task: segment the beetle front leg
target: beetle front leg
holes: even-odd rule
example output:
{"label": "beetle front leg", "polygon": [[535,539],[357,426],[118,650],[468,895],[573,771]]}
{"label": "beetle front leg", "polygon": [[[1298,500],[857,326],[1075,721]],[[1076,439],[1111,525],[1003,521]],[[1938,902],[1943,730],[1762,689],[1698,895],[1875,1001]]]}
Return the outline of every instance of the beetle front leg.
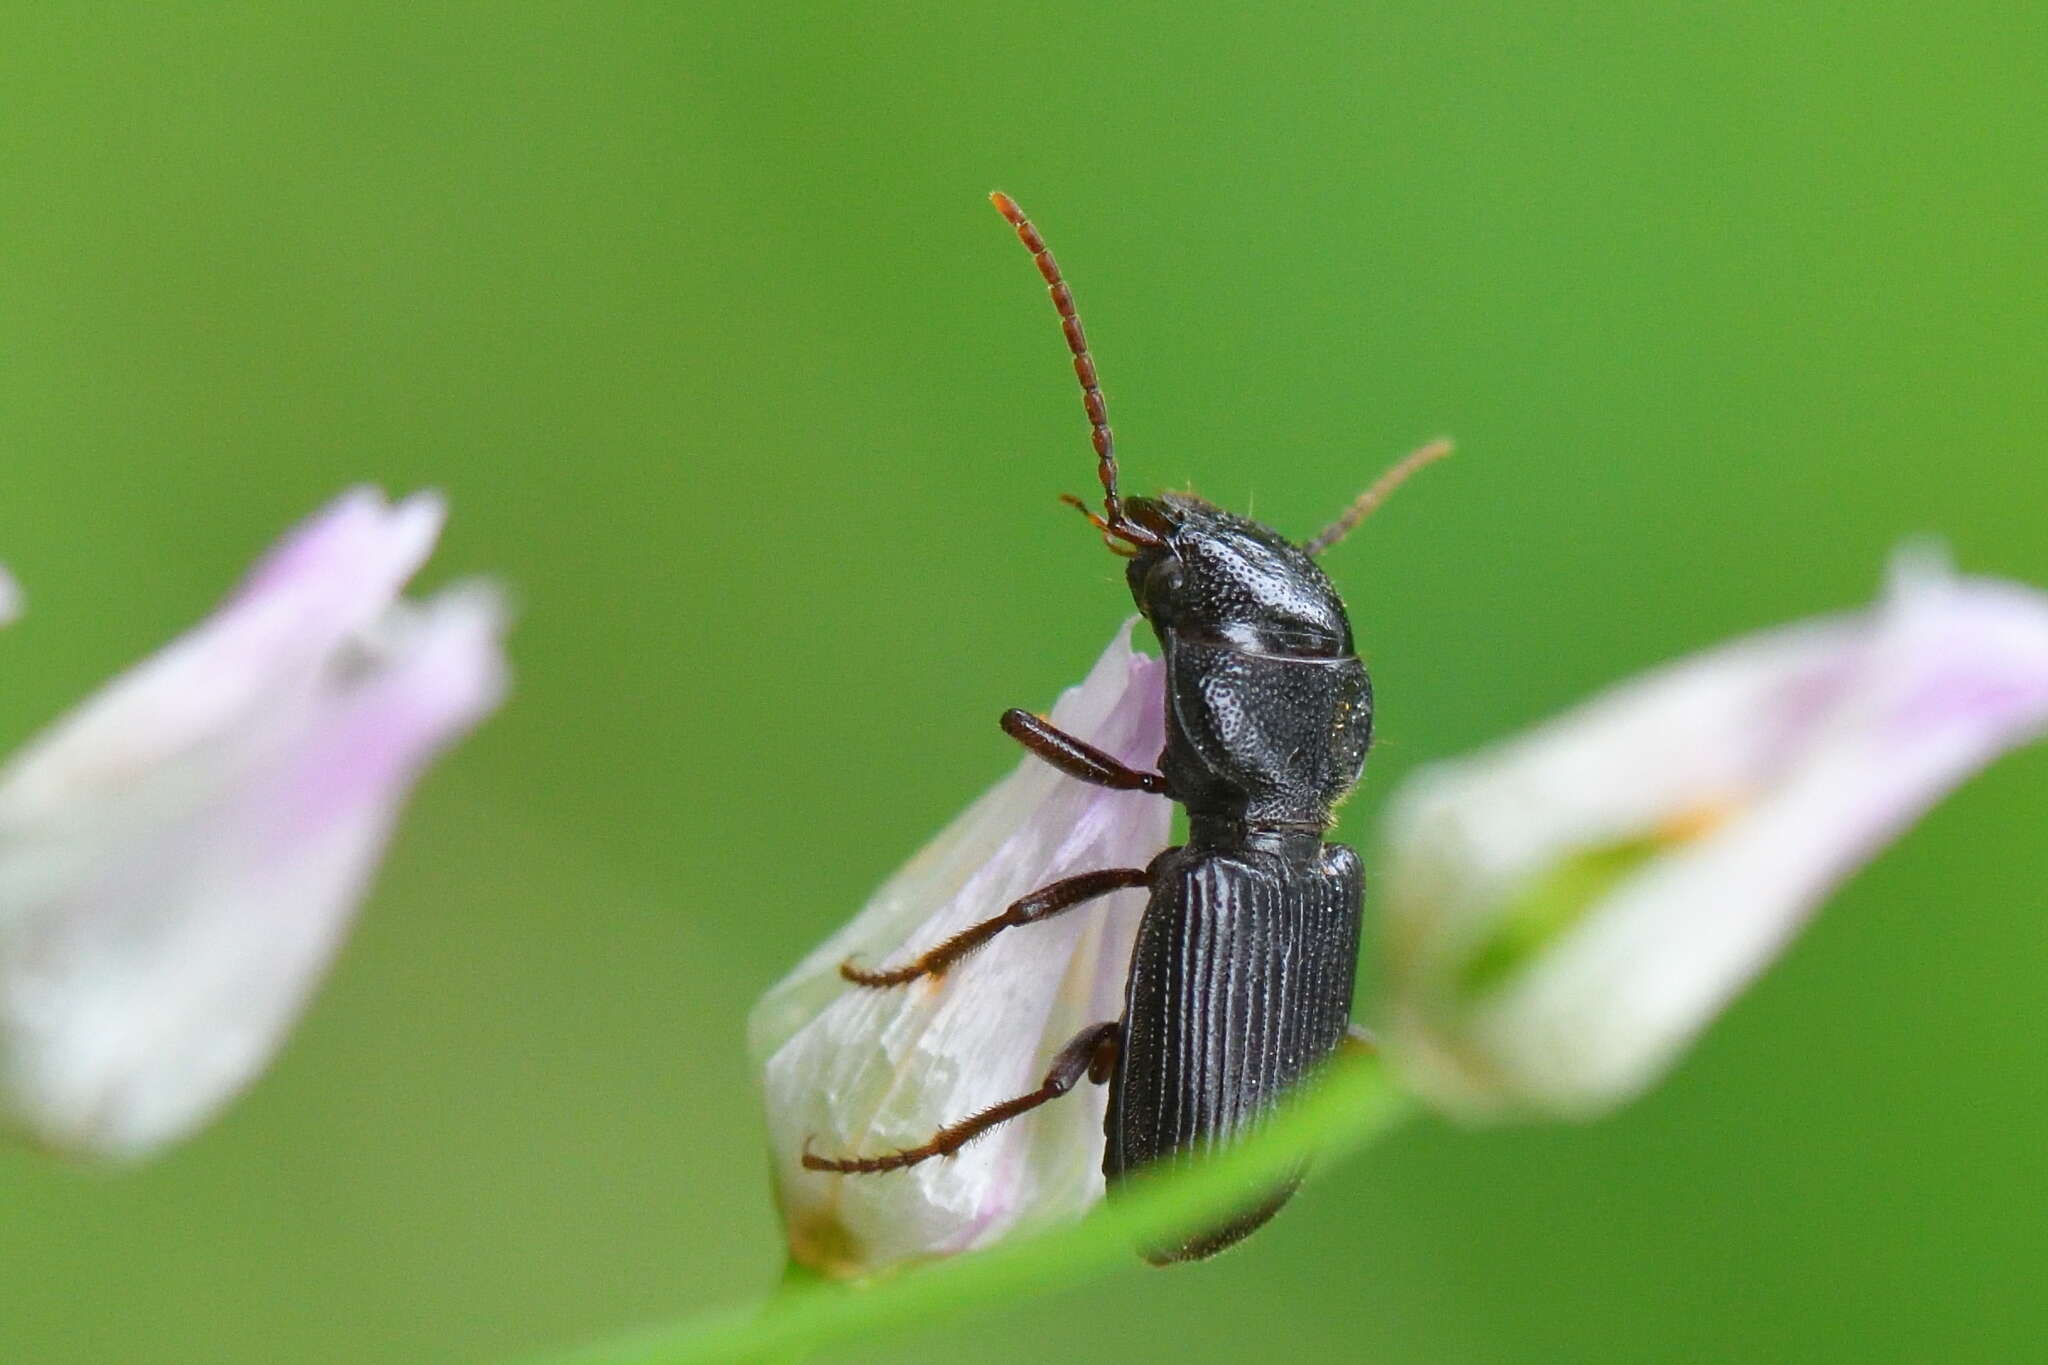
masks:
{"label": "beetle front leg", "polygon": [[1000,728],[1037,756],[1064,773],[1081,781],[1118,790],[1140,790],[1170,797],[1174,795],[1164,774],[1133,769],[1104,751],[1058,729],[1044,719],[1018,707],[1002,713]]}
{"label": "beetle front leg", "polygon": [[883,988],[906,984],[923,976],[939,974],[1007,928],[1039,922],[1088,901],[1119,890],[1148,886],[1150,876],[1145,869],[1121,868],[1084,873],[1054,882],[1017,900],[1002,913],[963,930],[897,968],[871,971],[858,968],[850,959],[839,966],[840,975],[849,982],[866,987]]}
{"label": "beetle front leg", "polygon": [[800,1161],[806,1170],[842,1173],[878,1173],[906,1168],[935,1157],[950,1156],[978,1136],[1069,1092],[1084,1076],[1101,1085],[1111,1077],[1123,1033],[1120,1020],[1090,1025],[1060,1050],[1038,1088],[940,1129],[928,1142],[877,1157],[826,1158],[813,1155],[806,1145]]}

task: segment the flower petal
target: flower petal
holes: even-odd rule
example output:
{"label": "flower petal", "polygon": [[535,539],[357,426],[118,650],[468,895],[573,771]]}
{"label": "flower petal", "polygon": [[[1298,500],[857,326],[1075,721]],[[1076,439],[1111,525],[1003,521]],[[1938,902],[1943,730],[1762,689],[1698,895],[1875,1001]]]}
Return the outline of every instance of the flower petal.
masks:
{"label": "flower petal", "polygon": [[1872,612],[1781,629],[1733,643],[1626,684],[1510,744],[1418,774],[1397,796],[1388,824],[1389,1049],[1414,1086],[1439,1105],[1474,1118],[1524,1112],[1593,1115],[1640,1092],[1771,958],[1834,886],[1967,775],[2005,750],[2048,731],[2048,595],[2014,584],[1958,577],[1920,556],[1903,556],[1886,601]]}
{"label": "flower petal", "polygon": [[[750,1049],[764,1067],[770,1138],[779,1192],[795,1260],[825,1273],[846,1276],[984,1245],[1018,1228],[1072,1219],[1101,1197],[1104,1094],[1092,1085],[992,1132],[953,1156],[884,1176],[807,1172],[799,1162],[807,1139],[820,1154],[874,1154],[922,1142],[944,1125],[1036,1087],[1053,1053],[1086,1025],[1121,1016],[1125,972],[1144,893],[1122,891],[1035,925],[1009,931],[938,978],[888,990],[851,989],[836,973],[842,960],[894,961],[1000,912],[1016,898],[1062,877],[1103,868],[1144,866],[1167,844],[1172,806],[1157,796],[1087,786],[1028,756],[883,886],[857,916],[763,998],[750,1021]],[[1083,683],[1061,696],[1051,721],[1134,765],[1150,767],[1164,743],[1163,667],[1131,651],[1128,622]]]}
{"label": "flower petal", "polygon": [[222,745],[262,751],[299,723],[295,710],[318,691],[323,676],[355,637],[369,629],[428,555],[445,513],[437,494],[418,494],[388,509],[378,493],[354,489],[292,532],[256,566],[235,594],[213,616],[107,686],[15,758],[6,775],[8,803],[18,814],[45,811],[54,818],[75,803],[92,810],[105,793],[160,780],[194,756],[201,773],[214,770]]}
{"label": "flower petal", "polygon": [[495,706],[503,689],[501,605],[483,588],[454,589],[417,608],[395,602],[397,592],[429,550],[441,516],[438,500],[417,497],[392,508],[361,491],[342,499],[287,538],[216,615],[113,683],[27,748],[0,776],[0,1120],[64,1151],[135,1157],[189,1132],[254,1077],[280,1044],[337,946],[411,783],[428,760]]}

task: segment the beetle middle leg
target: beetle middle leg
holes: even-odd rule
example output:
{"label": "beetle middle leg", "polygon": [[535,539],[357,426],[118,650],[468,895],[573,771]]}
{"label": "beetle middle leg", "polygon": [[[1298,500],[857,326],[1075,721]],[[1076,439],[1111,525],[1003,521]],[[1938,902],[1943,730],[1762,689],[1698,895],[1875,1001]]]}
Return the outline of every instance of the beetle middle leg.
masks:
{"label": "beetle middle leg", "polygon": [[1024,747],[1060,771],[1079,780],[1117,790],[1140,790],[1172,797],[1171,788],[1164,774],[1131,768],[1104,751],[1058,729],[1040,717],[1019,707],[1005,711],[1000,720],[1001,728]]}
{"label": "beetle middle leg", "polygon": [[1050,884],[1015,901],[1000,914],[971,926],[896,968],[868,971],[855,966],[850,959],[839,967],[841,977],[857,985],[878,988],[898,986],[928,975],[938,975],[1007,928],[1040,922],[1090,900],[1120,890],[1148,886],[1149,874],[1145,869],[1121,868],[1082,873]]}
{"label": "beetle middle leg", "polygon": [[807,1170],[844,1173],[878,1173],[906,1168],[936,1157],[949,1156],[985,1132],[1068,1093],[1084,1076],[1098,1085],[1110,1079],[1121,1042],[1122,1022],[1110,1021],[1089,1026],[1062,1048],[1055,1058],[1038,1088],[942,1128],[925,1143],[877,1157],[826,1158],[814,1155],[806,1148],[800,1160]]}

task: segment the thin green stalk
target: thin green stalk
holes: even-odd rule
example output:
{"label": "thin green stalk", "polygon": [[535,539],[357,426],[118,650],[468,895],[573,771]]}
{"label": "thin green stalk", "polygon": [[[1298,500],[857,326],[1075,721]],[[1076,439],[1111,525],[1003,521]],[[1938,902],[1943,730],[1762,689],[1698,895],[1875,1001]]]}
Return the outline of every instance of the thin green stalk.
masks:
{"label": "thin green stalk", "polygon": [[546,1358],[534,1365],[689,1365],[694,1362],[786,1360],[825,1346],[863,1338],[897,1327],[929,1324],[951,1313],[1139,1265],[1132,1247],[1160,1242],[1242,1205],[1245,1190],[1267,1186],[1293,1169],[1305,1151],[1334,1156],[1385,1134],[1411,1111],[1376,1061],[1350,1060],[1254,1138],[1188,1174],[1139,1183],[1077,1224],[861,1284],[808,1286],[784,1290],[763,1307],[722,1310]]}

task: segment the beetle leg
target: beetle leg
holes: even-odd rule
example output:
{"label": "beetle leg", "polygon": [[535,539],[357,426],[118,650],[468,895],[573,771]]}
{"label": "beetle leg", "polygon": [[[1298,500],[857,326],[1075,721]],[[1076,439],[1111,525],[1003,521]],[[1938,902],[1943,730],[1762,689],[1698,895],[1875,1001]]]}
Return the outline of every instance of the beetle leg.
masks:
{"label": "beetle leg", "polygon": [[1104,751],[1054,727],[1039,716],[1017,707],[1002,714],[1000,724],[1004,731],[1050,765],[1076,779],[1117,790],[1139,790],[1173,797],[1170,785],[1163,774],[1132,769]]}
{"label": "beetle leg", "polygon": [[804,1168],[815,1171],[846,1173],[878,1173],[906,1168],[932,1158],[949,1156],[987,1131],[1068,1093],[1084,1076],[1099,1084],[1110,1076],[1121,1040],[1122,1026],[1120,1020],[1091,1025],[1062,1048],[1037,1089],[1001,1103],[940,1129],[928,1142],[877,1157],[826,1158],[813,1155],[806,1146],[801,1158]]}
{"label": "beetle leg", "polygon": [[1123,889],[1148,886],[1150,876],[1145,869],[1125,868],[1089,872],[1056,881],[1017,900],[1002,913],[959,932],[898,968],[869,971],[856,967],[850,959],[838,969],[843,978],[857,985],[879,988],[902,985],[923,976],[940,974],[1007,928],[1039,922],[1092,899]]}

